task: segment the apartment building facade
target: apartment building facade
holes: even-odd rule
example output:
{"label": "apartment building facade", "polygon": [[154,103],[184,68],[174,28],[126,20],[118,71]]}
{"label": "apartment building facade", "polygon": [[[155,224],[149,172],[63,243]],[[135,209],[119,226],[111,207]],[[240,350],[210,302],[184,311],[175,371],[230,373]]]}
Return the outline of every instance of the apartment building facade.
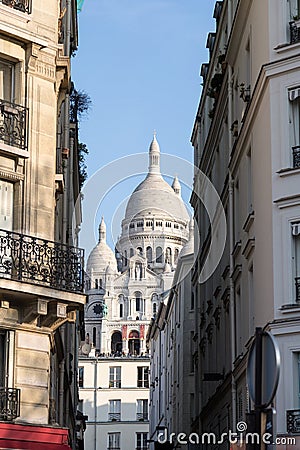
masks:
{"label": "apartment building facade", "polygon": [[75,0],[50,1],[46,4],[39,0],[0,0],[0,243],[0,359],[1,371],[0,394],[0,446],[4,448],[35,449],[83,448],[84,421],[81,413],[77,413],[78,392],[77,385],[77,351],[80,341],[78,320],[85,301],[83,290],[83,251],[77,247],[77,234],[81,220],[79,175],[76,120],[70,121],[70,98],[71,88],[70,59],[77,46],[77,6]]}
{"label": "apartment building facade", "polygon": [[[195,334],[196,338],[195,361],[196,399],[191,417],[194,432],[212,431],[218,435],[235,429],[238,422],[246,420],[246,414],[254,406],[250,403],[246,377],[247,355],[257,326],[272,333],[279,345],[281,357],[281,371],[278,389],[273,405],[278,413],[274,419],[278,435],[294,435],[298,443],[299,393],[299,344],[300,322],[299,297],[299,227],[300,219],[299,174],[299,90],[300,83],[299,62],[300,38],[298,20],[299,2],[292,0],[285,1],[225,0],[215,2],[216,31],[208,35],[209,62],[202,65],[203,89],[192,135],[195,165],[214,185],[222,201],[227,223],[227,237],[223,255],[213,275],[204,282],[200,282],[205,261],[214,259],[218,248],[223,245],[218,234],[218,219],[210,223],[204,206],[199,199],[201,173],[195,172],[194,193],[191,200],[200,233],[195,237],[201,247],[193,269],[192,282],[195,301]],[[213,236],[217,245],[210,246]]]}

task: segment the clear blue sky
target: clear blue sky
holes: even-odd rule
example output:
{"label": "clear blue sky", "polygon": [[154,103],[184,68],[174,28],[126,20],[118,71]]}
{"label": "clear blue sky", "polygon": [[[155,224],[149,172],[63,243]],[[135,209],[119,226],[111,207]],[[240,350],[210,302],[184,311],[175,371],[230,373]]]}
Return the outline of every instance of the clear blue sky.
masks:
{"label": "clear blue sky", "polygon": [[[90,177],[105,165],[121,157],[131,154],[147,152],[153,135],[153,130],[157,130],[157,138],[162,152],[175,155],[192,162],[193,156],[190,138],[201,90],[201,78],[199,74],[201,64],[208,61],[208,52],[205,46],[208,32],[215,30],[215,22],[212,17],[215,1],[211,0],[85,0],[82,11],[79,15],[79,48],[76,56],[72,61],[72,77],[77,88],[86,91],[92,99],[92,107],[87,118],[82,121],[80,127],[80,140],[86,144],[91,154],[87,157],[88,173]],[[96,225],[101,215],[104,215],[110,236],[110,222],[119,206],[144,176],[134,177],[124,183],[120,173],[120,183],[103,199],[97,211],[89,210],[89,202],[85,199],[83,203],[83,221],[80,243],[88,253],[95,244],[95,239],[85,225],[87,217],[93,216]],[[182,194],[188,203],[189,193],[187,188]],[[111,236],[108,241],[113,246]]]}

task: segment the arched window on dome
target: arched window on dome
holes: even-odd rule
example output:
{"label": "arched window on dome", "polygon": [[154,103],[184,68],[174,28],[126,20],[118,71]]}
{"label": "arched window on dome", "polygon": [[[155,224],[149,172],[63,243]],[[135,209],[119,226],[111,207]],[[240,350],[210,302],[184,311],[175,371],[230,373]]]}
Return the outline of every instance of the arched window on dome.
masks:
{"label": "arched window on dome", "polygon": [[127,252],[125,249],[123,259],[123,266],[126,267],[127,265]]}
{"label": "arched window on dome", "polygon": [[162,248],[158,246],[157,248],[156,246],[156,262],[159,263],[163,263],[163,255]]}
{"label": "arched window on dome", "polygon": [[167,263],[172,264],[172,251],[170,247],[167,247],[166,250],[165,258],[166,262]]}
{"label": "arched window on dome", "polygon": [[177,248],[175,248],[174,255],[174,263],[176,264],[178,260],[179,253],[179,249]]}
{"label": "arched window on dome", "polygon": [[143,251],[142,247],[137,247],[137,253],[140,257],[141,256],[143,255]]}
{"label": "arched window on dome", "polygon": [[134,254],[134,249],[132,248],[130,248],[130,256],[131,258]]}
{"label": "arched window on dome", "polygon": [[152,247],[150,246],[149,245],[146,249],[147,264],[148,263],[149,265],[152,261]]}

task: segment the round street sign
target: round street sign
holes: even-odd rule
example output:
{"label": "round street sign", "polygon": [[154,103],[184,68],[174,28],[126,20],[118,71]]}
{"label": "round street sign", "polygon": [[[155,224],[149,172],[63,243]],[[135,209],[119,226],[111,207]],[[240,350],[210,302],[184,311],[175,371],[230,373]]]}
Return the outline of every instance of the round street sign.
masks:
{"label": "round street sign", "polygon": [[[255,405],[261,408],[265,408],[270,405],[275,395],[278,386],[280,369],[280,353],[278,345],[271,333],[264,331],[261,336],[261,374],[258,376],[261,383],[261,405]],[[247,367],[247,381],[251,400],[256,404],[256,372],[258,368],[256,366],[256,355],[257,339],[254,339],[249,351]]]}

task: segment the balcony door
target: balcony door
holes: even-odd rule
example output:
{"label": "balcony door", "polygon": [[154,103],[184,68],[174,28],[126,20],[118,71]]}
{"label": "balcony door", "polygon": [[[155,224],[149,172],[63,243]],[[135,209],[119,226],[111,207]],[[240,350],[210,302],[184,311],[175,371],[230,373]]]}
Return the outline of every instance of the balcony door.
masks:
{"label": "balcony door", "polygon": [[3,229],[11,231],[13,228],[13,183],[8,182],[0,179],[0,229]]}

